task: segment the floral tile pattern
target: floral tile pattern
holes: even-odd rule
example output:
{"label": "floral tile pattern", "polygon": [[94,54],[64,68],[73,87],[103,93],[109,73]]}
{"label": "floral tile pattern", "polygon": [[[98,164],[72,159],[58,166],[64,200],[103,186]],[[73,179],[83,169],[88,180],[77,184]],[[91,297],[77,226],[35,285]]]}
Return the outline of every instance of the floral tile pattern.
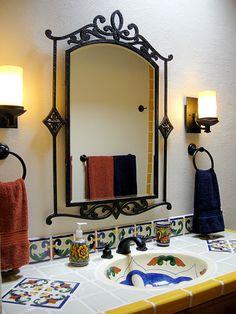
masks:
{"label": "floral tile pattern", "polygon": [[13,288],[6,293],[2,298],[2,302],[23,305],[43,307],[59,309],[62,307],[69,298],[72,293],[76,290],[80,283],[72,282],[67,282],[59,280],[53,280],[38,278],[25,278]]}
{"label": "floral tile pattern", "polygon": [[[164,222],[168,221],[167,217],[153,221],[148,221],[130,225],[118,226],[99,230],[87,231],[83,233],[89,247],[89,253],[94,253],[96,250],[101,251],[104,247],[108,243],[111,248],[115,248],[121,239],[128,237],[137,235],[142,237],[151,238],[150,241],[156,238],[156,222]],[[49,237],[33,238],[30,239],[30,264],[47,261],[53,259],[65,258],[69,256],[69,251],[71,242],[75,236],[71,233],[69,234],[54,235]],[[170,217],[172,232],[172,236],[177,236],[192,233],[192,221],[193,215],[189,214],[182,217]],[[232,243],[230,247],[236,251],[236,243]]]}
{"label": "floral tile pattern", "polygon": [[84,234],[83,234],[89,248],[89,252],[92,253],[94,253],[96,250],[96,235],[95,231],[90,231],[92,232],[84,232]]}
{"label": "floral tile pattern", "polygon": [[130,225],[128,226],[124,226],[118,227],[118,239],[119,241],[127,237],[134,236],[135,234],[135,227],[134,225]]}
{"label": "floral tile pattern", "polygon": [[30,263],[36,263],[44,261],[47,261],[51,259],[51,255],[50,248],[51,248],[50,237],[44,237],[46,238],[30,239]]}
{"label": "floral tile pattern", "polygon": [[172,236],[176,236],[183,235],[184,227],[184,217],[176,217],[178,218],[174,218],[170,219],[171,223]]}
{"label": "floral tile pattern", "polygon": [[232,250],[233,250],[234,253],[236,253],[236,240],[229,240],[230,245]]}
{"label": "floral tile pattern", "polygon": [[97,232],[97,248],[100,250],[102,250],[105,246],[108,243],[111,248],[115,248],[116,246],[117,235],[116,234],[116,228],[109,228],[111,229],[107,229],[99,230]]}
{"label": "floral tile pattern", "polygon": [[70,250],[70,246],[73,240],[73,234],[66,234],[68,235],[63,235],[53,236],[52,239],[52,258],[55,259],[59,258],[68,257],[69,255]]}
{"label": "floral tile pattern", "polygon": [[231,244],[230,241],[224,240],[207,240],[207,244],[208,244],[209,251],[222,252],[233,252],[235,249],[236,241],[234,240],[232,240],[232,248],[230,244]]}
{"label": "floral tile pattern", "polygon": [[193,215],[188,215],[184,217],[184,234],[187,234],[192,233],[192,223]]}
{"label": "floral tile pattern", "polygon": [[146,223],[141,223],[136,225],[135,227],[136,232],[136,236],[140,236],[145,238],[149,238],[148,239],[147,241],[151,241],[154,236],[154,233],[153,226],[152,222],[144,222]]}

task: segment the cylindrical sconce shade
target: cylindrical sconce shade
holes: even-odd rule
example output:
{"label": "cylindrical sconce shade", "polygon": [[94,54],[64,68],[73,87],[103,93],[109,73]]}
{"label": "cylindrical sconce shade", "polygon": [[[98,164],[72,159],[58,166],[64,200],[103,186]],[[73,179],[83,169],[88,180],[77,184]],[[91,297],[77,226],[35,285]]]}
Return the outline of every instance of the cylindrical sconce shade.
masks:
{"label": "cylindrical sconce shade", "polygon": [[217,92],[209,90],[211,91],[203,91],[199,92],[198,97],[198,117],[199,119],[204,118],[216,118],[217,116],[216,96],[216,93]]}
{"label": "cylindrical sconce shade", "polygon": [[23,106],[23,70],[21,67],[15,66],[0,66],[0,105],[15,106]]}

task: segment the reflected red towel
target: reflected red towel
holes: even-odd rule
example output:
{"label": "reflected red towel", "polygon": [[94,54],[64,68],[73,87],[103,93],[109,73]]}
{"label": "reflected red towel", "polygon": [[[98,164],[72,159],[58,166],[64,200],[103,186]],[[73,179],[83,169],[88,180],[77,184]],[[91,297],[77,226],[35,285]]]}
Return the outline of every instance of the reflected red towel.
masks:
{"label": "reflected red towel", "polygon": [[1,247],[1,270],[4,270],[18,268],[24,265],[29,263],[29,251],[28,228],[28,210],[26,190],[24,182],[22,179],[18,179],[13,182],[0,182],[0,225]]}
{"label": "reflected red towel", "polygon": [[113,156],[88,156],[86,163],[86,176],[87,198],[89,199],[110,198],[114,198],[114,175]]}

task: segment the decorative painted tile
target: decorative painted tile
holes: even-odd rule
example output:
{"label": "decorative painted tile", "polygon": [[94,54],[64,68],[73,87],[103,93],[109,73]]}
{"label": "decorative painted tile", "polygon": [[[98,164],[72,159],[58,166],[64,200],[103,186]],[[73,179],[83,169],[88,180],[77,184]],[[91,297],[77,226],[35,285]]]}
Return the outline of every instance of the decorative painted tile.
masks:
{"label": "decorative painted tile", "polygon": [[153,226],[152,222],[146,222],[138,224],[135,227],[136,232],[136,236],[145,237],[143,238],[148,238],[147,241],[152,241],[152,239],[154,236]]}
{"label": "decorative painted tile", "polygon": [[116,246],[116,238],[117,240],[116,232],[116,228],[110,228],[112,229],[108,229],[98,230],[97,233],[97,248],[100,250],[102,250],[105,246],[108,243],[111,248],[115,248]]}
{"label": "decorative painted tile", "polygon": [[231,248],[227,240],[207,240],[207,244],[208,244],[209,251],[222,252],[232,252]]}
{"label": "decorative painted tile", "polygon": [[43,290],[45,286],[49,284],[50,281],[48,279],[34,278],[26,278],[22,280],[16,287],[19,287],[20,289],[33,291],[38,292]]}
{"label": "decorative painted tile", "polygon": [[192,225],[193,215],[188,215],[184,217],[184,234],[187,234],[192,233]]}
{"label": "decorative painted tile", "polygon": [[69,298],[72,293],[76,290],[80,283],[72,282],[67,282],[59,280],[54,280],[38,278],[25,278],[2,297],[2,302],[15,304],[19,305],[23,305],[43,307],[59,309],[62,307]]}
{"label": "decorative painted tile", "polygon": [[122,226],[118,227],[118,239],[119,241],[123,239],[128,237],[136,235],[135,234],[135,227],[134,225],[130,225],[128,226]]}
{"label": "decorative painted tile", "polygon": [[30,253],[30,264],[35,263],[41,262],[43,261],[47,261],[51,259],[50,247],[51,247],[50,241],[50,237],[48,237],[44,238],[30,239],[30,249],[29,247]]}
{"label": "decorative painted tile", "polygon": [[68,235],[63,235],[53,236],[52,239],[52,255],[53,259],[61,258],[70,256],[69,255],[71,242],[73,241],[73,234],[66,234]]}
{"label": "decorative painted tile", "polygon": [[19,289],[12,289],[8,292],[2,298],[2,302],[9,303],[11,303],[23,305],[29,305],[29,304],[34,297],[38,295],[38,293],[33,291],[30,292],[30,291]]}
{"label": "decorative painted tile", "polygon": [[30,305],[33,306],[44,307],[51,308],[55,308],[60,309],[65,303],[69,298],[69,296],[67,295],[59,294],[55,294],[44,292],[34,299]]}
{"label": "decorative painted tile", "polygon": [[171,223],[171,225],[172,235],[170,236],[176,236],[183,235],[184,223],[184,217],[175,217],[177,218],[172,218],[170,219]]}
{"label": "decorative painted tile", "polygon": [[84,232],[84,237],[89,247],[89,251],[90,253],[94,253],[96,250],[96,235],[95,231],[92,231],[88,232]]}
{"label": "decorative painted tile", "polygon": [[236,240],[229,240],[229,245],[230,243],[231,248],[235,254],[236,252]]}

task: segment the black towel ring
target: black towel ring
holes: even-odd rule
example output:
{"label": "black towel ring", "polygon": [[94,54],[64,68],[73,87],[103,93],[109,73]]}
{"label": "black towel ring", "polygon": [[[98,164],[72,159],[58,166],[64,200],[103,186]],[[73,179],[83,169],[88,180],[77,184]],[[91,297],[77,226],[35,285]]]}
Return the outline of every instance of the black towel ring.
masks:
{"label": "black towel ring", "polygon": [[9,153],[10,154],[16,157],[21,163],[23,169],[23,173],[22,178],[24,180],[26,176],[26,166],[23,159],[18,155],[15,153],[10,151],[8,146],[5,144],[0,143],[0,160],[2,160],[8,157]]}
{"label": "black towel ring", "polygon": [[214,161],[212,156],[209,152],[208,150],[207,150],[203,147],[196,148],[196,145],[194,144],[190,144],[188,148],[188,153],[193,156],[193,164],[195,169],[198,170],[199,170],[196,165],[195,158],[198,152],[205,152],[209,157],[211,161],[211,168],[209,169],[214,169]]}

